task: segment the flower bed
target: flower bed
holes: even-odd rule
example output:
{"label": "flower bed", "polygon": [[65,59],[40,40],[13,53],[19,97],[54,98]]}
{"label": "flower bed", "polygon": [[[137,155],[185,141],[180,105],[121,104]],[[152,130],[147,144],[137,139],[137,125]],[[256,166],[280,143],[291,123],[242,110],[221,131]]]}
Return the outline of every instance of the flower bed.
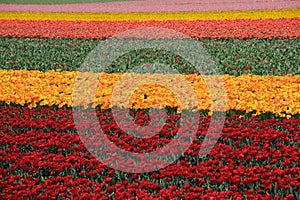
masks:
{"label": "flower bed", "polygon": [[65,38],[95,38],[99,39],[108,38],[126,30],[150,27],[155,27],[169,29],[178,31],[188,36],[198,38],[250,38],[254,37],[259,39],[264,38],[294,38],[299,37],[299,18],[282,19],[275,19],[255,20],[247,19],[225,20],[200,20],[192,21],[178,20],[156,21],[89,21],[67,21],[59,20],[55,21],[49,20],[44,21],[26,20],[0,20],[1,25],[0,34],[2,36],[29,37]]}
{"label": "flower bed", "polygon": [[[133,93],[129,102],[125,102],[121,99],[117,99],[118,104],[112,105],[112,96],[114,89],[124,74],[98,74],[92,73],[84,75],[89,81],[93,75],[100,78],[99,82],[94,95],[90,102],[84,94],[77,102],[83,102],[75,106],[72,100],[77,72],[56,72],[52,71],[46,72],[19,70],[12,70],[8,71],[0,71],[1,80],[0,87],[4,90],[0,96],[0,100],[6,104],[15,103],[23,106],[26,105],[30,107],[43,106],[51,106],[56,105],[60,107],[85,106],[92,104],[96,106],[101,105],[104,110],[113,106],[123,107],[137,109],[146,109],[156,104],[160,104],[163,107],[180,108],[178,100],[174,93],[164,86],[158,86],[154,84],[150,84],[140,88]],[[299,88],[300,80],[299,76],[260,76],[256,75],[230,76],[225,75],[220,78],[223,80],[226,96],[226,110],[238,110],[259,114],[269,112],[278,116],[289,117],[300,114],[300,106],[298,102],[300,97]],[[204,79],[214,78],[197,75],[185,75],[185,79],[193,89],[198,99],[198,110],[211,110],[211,98]],[[161,74],[143,74],[125,73],[130,78],[126,80],[142,79],[146,80],[151,78],[158,79],[165,79],[172,83],[176,83],[181,75]],[[189,98],[186,102],[181,102],[183,109],[192,109],[188,105]],[[83,87],[75,91],[83,94],[87,91],[93,92]],[[135,83],[125,82],[123,86],[128,86]],[[90,84],[88,80],[85,84]]]}
{"label": "flower bed", "polygon": [[[121,13],[76,13],[0,13],[0,121],[0,199],[179,199],[299,199],[300,178],[300,117],[299,24],[299,9],[270,11],[249,11],[194,13]],[[74,83],[86,56],[102,41],[123,31],[154,26],[174,30],[191,37],[205,48],[215,63],[219,73],[204,77],[206,69],[202,67],[200,71],[178,54],[171,52],[149,50],[131,51],[115,60],[102,74],[93,99],[87,99],[82,95],[78,105],[73,105]],[[116,104],[112,104],[112,93],[120,78],[134,66],[144,64],[148,66],[156,62],[171,66],[178,74],[150,74],[126,73],[131,80],[156,78],[178,85],[178,76],[184,77],[196,93],[198,108],[194,108],[187,102],[182,102],[183,108],[179,105],[173,91],[158,85],[149,84],[133,92],[129,102],[123,102],[121,97]],[[99,147],[99,155],[108,153],[101,138],[95,141],[100,126],[105,137],[118,148],[130,152],[142,154],[154,151],[170,144],[182,130],[187,133],[178,141],[179,147],[162,156],[172,158],[180,149],[180,145],[190,145],[175,161],[163,168],[149,172],[146,168],[160,161],[160,156],[152,157],[152,162],[143,163],[141,168],[144,173],[133,173],[121,171],[105,164],[106,160],[116,162],[116,154],[99,161],[89,147]],[[203,79],[220,77],[224,84],[226,107],[225,121],[220,135],[209,134],[210,122],[214,120],[212,102]],[[143,129],[147,138],[135,137],[121,128],[119,118],[125,127],[134,124],[142,128],[152,124],[158,127],[156,135],[152,135],[153,130]],[[132,169],[139,163],[130,157],[117,160],[118,164]],[[85,73],[84,80],[100,75],[96,73]],[[122,91],[136,83],[132,81],[126,81]],[[82,94],[90,92],[86,86],[75,92]],[[197,111],[200,116],[193,127],[193,117]],[[180,91],[188,96],[192,96],[183,86]],[[146,38],[142,35],[135,35],[135,39],[158,39]],[[77,109],[83,106],[94,109]],[[188,134],[195,127],[194,135]],[[181,120],[187,121],[185,125],[180,124]],[[97,120],[88,120],[95,115]],[[112,114],[117,107],[119,112]]]}
{"label": "flower bed", "polygon": [[[259,39],[255,38],[239,39],[234,38],[222,39],[214,39],[209,38],[205,39],[199,39],[199,43],[209,54],[214,61],[220,74],[237,75],[247,74],[266,75],[285,75],[289,74],[296,75],[300,75],[299,60],[297,56],[300,52],[299,44],[300,42],[299,38],[291,39],[280,39],[276,38],[268,39]],[[1,69],[12,69],[16,70],[20,69],[46,71],[51,70],[70,71],[79,69],[88,55],[96,46],[101,44],[99,40],[95,39],[80,39],[82,38],[66,39],[30,38],[0,37],[0,55],[2,59],[0,61]],[[194,67],[181,57],[164,51],[143,50],[138,52],[136,51],[129,52],[120,58],[112,62],[110,68],[106,68],[107,73],[123,73],[133,67],[142,63],[142,59],[148,59],[147,62],[152,63],[157,62],[172,65],[172,68],[179,70],[183,73],[194,73]]]}
{"label": "flower bed", "polygon": [[[234,115],[226,118],[225,125],[218,143],[207,157],[202,158],[198,157],[200,147],[209,125],[210,117],[202,117],[199,121],[200,125],[192,144],[182,157],[175,163],[159,171],[141,174],[134,174],[116,171],[106,166],[90,155],[77,134],[72,116],[72,111],[68,109],[40,108],[29,109],[25,107],[2,106],[0,115],[2,123],[0,128],[1,132],[1,149],[0,153],[1,165],[2,190],[1,198],[58,198],[63,199],[67,197],[94,198],[108,199],[112,196],[117,199],[132,198],[158,198],[162,197],[192,199],[200,197],[204,199],[210,196],[223,199],[248,197],[246,199],[254,199],[261,198],[268,199],[286,197],[283,199],[295,199],[300,188],[299,179],[299,150],[300,134],[299,119],[264,119],[257,117]],[[174,133],[172,129],[165,128],[155,137],[147,140],[146,148],[142,139],[136,139],[122,132],[114,121],[111,111],[107,110],[98,111],[99,121],[104,127],[104,131],[110,139],[122,148],[132,151],[151,150],[155,146],[163,145],[168,142]],[[179,117],[170,113],[169,122],[163,126],[175,128],[172,125]],[[135,112],[136,119],[147,121],[147,115],[144,111]],[[128,160],[128,165],[133,164]],[[111,132],[111,128],[116,130]]]}

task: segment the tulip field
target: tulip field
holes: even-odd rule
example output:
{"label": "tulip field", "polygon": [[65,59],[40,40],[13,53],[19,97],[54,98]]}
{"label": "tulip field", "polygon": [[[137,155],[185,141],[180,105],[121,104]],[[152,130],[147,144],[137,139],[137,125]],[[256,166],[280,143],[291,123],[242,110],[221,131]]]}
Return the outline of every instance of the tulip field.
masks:
{"label": "tulip field", "polygon": [[[224,199],[249,200],[253,199],[286,200],[300,199],[300,8],[208,11],[170,12],[74,12],[54,12],[27,9],[20,4],[15,7],[16,11],[8,11],[0,7],[0,192],[0,199],[59,199],[63,200],[88,199]],[[155,27],[159,30],[172,30],[191,38],[193,42],[203,47],[214,63],[218,74],[206,74],[210,69],[205,66],[196,67],[178,52],[146,48],[127,52],[111,62],[99,76],[92,100],[83,95],[89,92],[88,83],[81,84],[79,89],[75,87],[77,78],[87,57],[100,44],[121,33],[132,30],[146,30],[150,27]],[[193,132],[194,136],[187,135],[178,144],[189,146],[171,163],[156,170],[146,171],[153,163],[160,162],[158,157],[152,157],[151,162],[139,163],[133,158],[117,159],[117,152],[108,155],[106,160],[118,167],[109,166],[91,151],[91,147],[100,148],[98,154],[104,155],[108,150],[103,141],[95,139],[99,129],[116,148],[142,155],[170,145],[180,131]],[[206,140],[212,121],[215,105],[205,79],[222,81],[224,87],[223,91],[226,102],[224,106],[224,120],[219,135],[211,135]],[[179,83],[179,74],[193,91],[196,98],[195,106],[186,100],[179,101],[174,91],[158,84],[146,84],[132,92],[128,102],[121,94],[126,95],[126,88],[133,88],[136,80],[158,80],[174,86],[182,95],[193,96],[189,89]],[[173,69],[178,74],[140,73],[130,72],[131,68],[142,65],[146,68],[155,63],[160,63]],[[161,42],[173,40],[172,35],[137,31],[131,38],[136,41],[145,40]],[[143,128],[143,134],[152,136],[143,138],[136,137],[122,128],[132,124]],[[115,99],[114,91],[124,74],[129,75]],[[136,165],[140,166],[138,172],[128,172],[118,168],[134,169]],[[115,46],[107,44],[107,55],[112,48],[119,49],[123,44]],[[81,79],[93,77],[96,73],[84,73]],[[178,145],[171,153],[181,152]],[[153,130],[147,127],[152,124],[159,128]],[[89,120],[95,113],[96,121]],[[73,95],[79,93],[76,103]],[[193,118],[198,115],[197,121],[193,124]],[[202,156],[206,147],[211,148]],[[186,125],[180,125],[181,121],[186,121]],[[165,153],[168,158],[175,156]],[[121,128],[118,120],[122,121]]]}

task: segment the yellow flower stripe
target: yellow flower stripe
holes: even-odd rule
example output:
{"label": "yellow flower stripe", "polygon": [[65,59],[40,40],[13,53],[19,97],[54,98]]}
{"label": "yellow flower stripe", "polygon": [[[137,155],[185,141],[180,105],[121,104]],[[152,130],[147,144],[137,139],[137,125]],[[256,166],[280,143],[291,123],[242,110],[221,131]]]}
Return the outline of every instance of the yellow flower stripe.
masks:
{"label": "yellow flower stripe", "polygon": [[[246,112],[257,111],[256,114],[270,112],[283,117],[289,117],[291,115],[300,113],[300,76],[271,76],[243,75],[238,77],[225,75],[221,77],[224,84],[226,96],[226,109],[245,110]],[[79,72],[58,72],[50,71],[46,72],[19,70],[0,70],[0,85],[1,91],[0,96],[0,100],[8,104],[13,103],[23,105],[28,104],[30,108],[38,105],[57,105],[61,107],[65,105],[71,107],[75,80]],[[167,106],[176,107],[180,105],[174,93],[168,88],[157,85],[149,84],[132,92],[131,98],[129,102],[124,102],[120,101],[116,106],[124,107],[143,108],[149,108],[156,104],[163,106]],[[82,96],[82,105],[90,102],[98,105],[102,105],[102,108],[108,108],[112,106],[111,99],[112,93],[116,85],[124,74],[102,74],[93,101],[86,99],[84,94],[92,91],[87,90],[88,86],[82,83],[80,88],[75,92],[81,92]],[[185,75],[181,77],[184,77],[194,90],[198,100],[198,109],[211,109],[211,101],[203,77],[195,75]],[[177,81],[180,75],[162,74],[129,74],[133,80],[140,78],[147,80],[151,76],[156,76],[165,80],[173,81]],[[97,76],[99,79],[99,74],[92,74],[86,73],[86,77]],[[125,87],[129,86],[132,82],[125,83]],[[183,87],[181,91],[186,91]]]}
{"label": "yellow flower stripe", "polygon": [[160,21],[171,20],[223,20],[246,19],[263,19],[294,18],[298,18],[300,15],[300,9],[284,9],[282,10],[258,10],[236,11],[219,11],[197,12],[171,12],[161,13],[157,12],[145,13],[67,13],[33,12],[0,12],[0,19],[5,20],[15,20],[13,19],[22,20],[64,20],[71,21],[75,20],[88,21],[127,21],[131,20],[138,21],[143,21],[156,20]]}

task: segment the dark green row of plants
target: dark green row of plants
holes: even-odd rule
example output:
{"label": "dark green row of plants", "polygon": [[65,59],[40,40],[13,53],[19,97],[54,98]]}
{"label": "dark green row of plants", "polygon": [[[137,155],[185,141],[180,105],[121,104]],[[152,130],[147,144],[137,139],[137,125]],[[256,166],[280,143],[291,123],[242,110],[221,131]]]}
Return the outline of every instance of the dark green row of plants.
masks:
{"label": "dark green row of plants", "polygon": [[[270,75],[284,75],[289,74],[296,75],[300,75],[300,53],[299,49],[300,39],[246,39],[240,40],[232,38],[230,39],[205,39],[197,40],[214,62],[219,74],[240,75],[245,74]],[[20,69],[45,71],[52,70],[68,71],[77,70],[81,68],[87,57],[97,46],[102,41],[95,39],[60,39],[38,38],[26,38],[0,37],[0,69],[5,70],[12,69],[16,70]],[[170,52],[162,50],[152,49],[138,49],[140,50],[131,51],[112,61],[109,66],[104,70],[109,73],[124,72],[144,64],[158,63],[180,72],[181,73],[194,73],[200,70],[207,70],[205,65],[200,67],[191,65],[186,59],[181,57],[179,52]],[[111,52],[117,51],[118,47],[107,48],[105,53],[109,56]]]}

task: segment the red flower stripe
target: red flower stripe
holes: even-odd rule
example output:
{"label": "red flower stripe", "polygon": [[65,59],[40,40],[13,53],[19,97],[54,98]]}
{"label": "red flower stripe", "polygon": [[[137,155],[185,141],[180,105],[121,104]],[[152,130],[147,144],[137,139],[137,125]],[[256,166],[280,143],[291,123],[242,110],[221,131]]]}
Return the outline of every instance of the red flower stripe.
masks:
{"label": "red flower stripe", "polygon": [[[29,198],[46,199],[53,198],[96,199],[109,199],[114,192],[114,199],[130,199],[134,196],[145,199],[156,198],[207,199],[212,196],[221,199],[242,199],[244,194],[248,199],[295,199],[295,192],[299,191],[300,164],[298,147],[300,135],[299,119],[270,119],[264,120],[257,117],[246,119],[242,116],[227,117],[221,138],[209,155],[209,159],[200,161],[197,157],[200,146],[200,142],[196,140],[186,152],[184,158],[162,170],[150,174],[127,174],[126,177],[102,164],[87,151],[77,134],[74,134],[74,126],[72,118],[72,111],[60,109],[56,111],[52,108],[39,108],[31,109],[10,106],[0,108],[0,120],[5,123],[0,124],[0,179],[1,199],[16,199]],[[202,135],[208,127],[210,119],[206,117],[201,119],[202,123],[198,131],[198,135]],[[100,121],[106,121],[112,114],[105,111],[100,114]],[[113,134],[110,138],[114,143],[117,134]],[[136,141],[130,146],[138,146],[140,142]],[[113,122],[107,122],[111,128],[115,126]],[[176,116],[171,116],[170,120],[176,120]],[[120,139],[125,141],[128,137],[124,136]],[[146,119],[141,114],[137,117]],[[176,184],[176,180],[181,182]]]}
{"label": "red flower stripe", "polygon": [[202,38],[253,38],[294,38],[300,36],[300,19],[296,18],[286,19],[282,18],[280,19],[250,20],[237,19],[239,20],[207,20],[189,21],[179,20],[157,21],[146,21],[142,22],[134,21],[64,21],[53,21],[47,20],[43,21],[21,20],[0,20],[0,36],[6,36],[29,37],[67,38],[106,38],[127,30],[150,27],[157,27],[171,29],[181,32],[191,37]]}

